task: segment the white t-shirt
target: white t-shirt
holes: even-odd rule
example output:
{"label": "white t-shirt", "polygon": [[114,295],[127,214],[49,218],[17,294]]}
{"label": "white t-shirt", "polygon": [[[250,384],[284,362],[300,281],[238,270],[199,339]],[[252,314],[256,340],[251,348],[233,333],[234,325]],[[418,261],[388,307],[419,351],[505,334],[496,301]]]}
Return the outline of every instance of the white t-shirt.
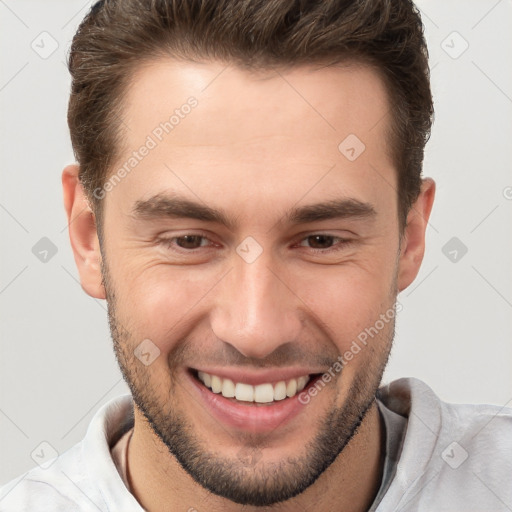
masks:
{"label": "white t-shirt", "polygon": [[[416,379],[409,378],[396,381],[379,389],[379,408],[386,426],[386,459],[382,485],[371,511],[380,512],[394,511],[407,512],[503,512],[512,510],[512,409],[489,405],[458,405],[443,403],[427,385]],[[83,440],[43,467],[36,467],[0,488],[0,512],[71,512],[78,511],[139,512],[143,510],[123,481],[123,468],[127,437],[123,437],[133,425],[133,407],[130,395],[125,395],[114,399],[102,407],[93,418]]]}

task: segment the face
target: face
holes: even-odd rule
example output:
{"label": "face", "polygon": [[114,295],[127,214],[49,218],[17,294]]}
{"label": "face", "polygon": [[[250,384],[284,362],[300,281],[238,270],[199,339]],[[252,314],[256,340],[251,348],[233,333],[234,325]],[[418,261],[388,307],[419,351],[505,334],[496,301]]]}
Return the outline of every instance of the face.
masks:
{"label": "face", "polygon": [[194,480],[216,494],[242,504],[268,505],[291,498],[311,485],[341,453],[374,400],[393,340],[395,295],[413,279],[402,265],[397,206],[397,178],[387,142],[388,102],[384,85],[375,71],[358,65],[251,73],[216,63],[200,64],[158,61],[139,69],[125,98],[123,151],[113,170],[126,169],[101,192],[104,217],[101,257],[104,284],[116,354],[137,406],[154,432]]}

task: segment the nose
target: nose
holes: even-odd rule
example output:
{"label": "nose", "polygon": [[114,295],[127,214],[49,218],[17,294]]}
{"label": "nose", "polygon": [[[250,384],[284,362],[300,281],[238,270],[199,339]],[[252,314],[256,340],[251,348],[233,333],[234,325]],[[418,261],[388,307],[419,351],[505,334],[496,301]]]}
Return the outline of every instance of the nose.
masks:
{"label": "nose", "polygon": [[270,267],[270,257],[266,257],[264,252],[255,262],[248,263],[236,255],[234,267],[221,282],[221,286],[216,296],[216,303],[211,318],[211,327],[216,336],[222,341],[231,345],[242,354],[247,357],[264,359],[282,345],[298,340],[301,326],[301,301],[289,287],[287,276]]}

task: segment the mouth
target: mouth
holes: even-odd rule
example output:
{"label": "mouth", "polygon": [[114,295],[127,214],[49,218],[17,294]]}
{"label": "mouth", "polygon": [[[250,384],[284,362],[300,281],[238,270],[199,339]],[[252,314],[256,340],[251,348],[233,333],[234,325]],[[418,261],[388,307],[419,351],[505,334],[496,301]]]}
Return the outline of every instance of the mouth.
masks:
{"label": "mouth", "polygon": [[190,389],[208,414],[219,421],[227,428],[258,434],[268,434],[281,432],[286,426],[291,424],[294,418],[301,416],[303,420],[295,423],[296,429],[308,422],[305,411],[310,411],[317,398],[306,403],[300,400],[301,395],[306,392],[322,377],[323,373],[309,373],[304,369],[261,370],[256,374],[237,368],[219,368],[205,372],[206,368],[200,369],[188,368],[187,373]]}
{"label": "mouth", "polygon": [[233,379],[225,378],[221,376],[194,369],[190,369],[191,374],[197,382],[212,393],[219,395],[231,402],[247,406],[270,406],[293,399],[302,391],[306,390],[311,386],[321,377],[322,373],[317,373],[307,374],[292,378],[266,382],[255,385],[244,382],[237,382]]}

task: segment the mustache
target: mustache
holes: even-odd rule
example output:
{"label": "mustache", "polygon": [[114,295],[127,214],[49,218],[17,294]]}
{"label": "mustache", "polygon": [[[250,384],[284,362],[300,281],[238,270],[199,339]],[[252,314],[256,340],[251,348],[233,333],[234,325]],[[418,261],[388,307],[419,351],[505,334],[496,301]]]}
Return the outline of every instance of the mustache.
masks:
{"label": "mustache", "polygon": [[208,352],[202,344],[198,345],[184,339],[170,352],[168,358],[169,366],[185,366],[189,367],[202,366],[225,366],[258,369],[278,368],[292,366],[309,366],[329,368],[337,359],[340,354],[333,345],[329,347],[324,344],[317,344],[319,348],[312,351],[308,344],[300,342],[290,342],[282,344],[264,359],[245,356],[232,345],[221,340],[211,343],[212,350]]}

